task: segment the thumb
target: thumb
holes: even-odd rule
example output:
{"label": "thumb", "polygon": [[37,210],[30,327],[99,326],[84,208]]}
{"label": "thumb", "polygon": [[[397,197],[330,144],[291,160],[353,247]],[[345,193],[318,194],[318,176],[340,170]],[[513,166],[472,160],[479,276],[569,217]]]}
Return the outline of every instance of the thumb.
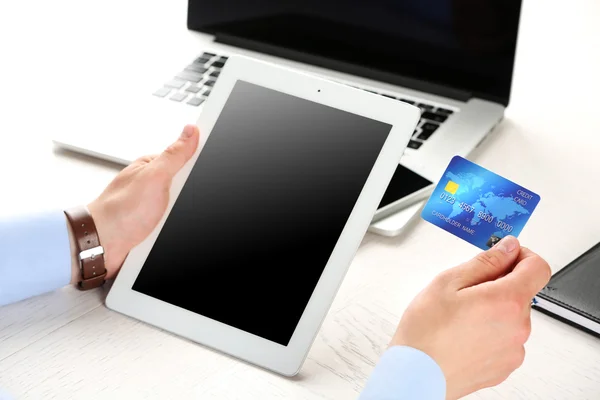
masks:
{"label": "thumb", "polygon": [[167,172],[172,179],[176,174],[193,155],[198,145],[199,139],[199,131],[197,126],[193,125],[186,125],[177,141],[164,150],[160,155],[153,160],[153,164],[158,168]]}
{"label": "thumb", "polygon": [[499,242],[490,249],[479,254],[471,260],[457,267],[456,268],[455,274],[460,289],[477,285],[484,282],[495,280],[500,277],[511,271],[519,255],[520,243],[514,236],[506,236]]}

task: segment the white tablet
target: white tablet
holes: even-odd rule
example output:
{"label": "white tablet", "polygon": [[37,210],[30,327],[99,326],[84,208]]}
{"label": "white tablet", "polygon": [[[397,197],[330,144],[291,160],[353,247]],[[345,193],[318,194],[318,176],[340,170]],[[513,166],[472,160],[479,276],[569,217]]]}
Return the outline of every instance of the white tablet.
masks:
{"label": "white tablet", "polygon": [[289,69],[242,57],[229,58],[198,121],[201,137],[198,151],[173,180],[169,207],[160,223],[148,238],[131,251],[106,300],[109,308],[288,377],[298,372],[379,204],[420,116],[417,107]]}

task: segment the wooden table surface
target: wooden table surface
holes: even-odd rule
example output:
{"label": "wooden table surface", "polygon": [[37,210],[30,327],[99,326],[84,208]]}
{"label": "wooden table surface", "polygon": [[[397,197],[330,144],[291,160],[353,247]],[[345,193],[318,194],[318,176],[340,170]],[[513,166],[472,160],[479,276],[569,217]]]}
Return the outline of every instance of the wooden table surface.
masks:
{"label": "wooden table surface", "polygon": [[[402,313],[412,297],[439,272],[473,256],[478,250],[426,222],[416,221],[400,236],[392,239],[367,233],[300,374],[292,379],[282,378],[106,309],[103,303],[108,288],[82,293],[69,287],[0,309],[0,386],[21,399],[190,399],[194,398],[255,399],[345,399],[356,398],[389,340]],[[555,271],[600,240],[600,102],[596,99],[600,90],[600,3],[596,0],[525,0],[511,102],[502,125],[470,159],[541,194],[541,203],[520,237],[521,242],[544,256]],[[119,170],[119,166],[54,149],[49,139],[53,130],[66,129],[62,122],[69,118],[68,99],[84,102],[94,96],[102,71],[118,69],[118,62],[108,57],[118,45],[116,31],[129,32],[128,46],[148,39],[134,27],[185,26],[185,1],[145,2],[140,0],[93,2],[65,0],[50,2],[3,2],[0,6],[0,175],[1,179],[0,214],[7,215],[66,207],[92,200]],[[534,311],[532,332],[524,365],[502,384],[467,397],[473,399],[600,399],[600,340]],[[136,22],[130,17],[138,10]]]}

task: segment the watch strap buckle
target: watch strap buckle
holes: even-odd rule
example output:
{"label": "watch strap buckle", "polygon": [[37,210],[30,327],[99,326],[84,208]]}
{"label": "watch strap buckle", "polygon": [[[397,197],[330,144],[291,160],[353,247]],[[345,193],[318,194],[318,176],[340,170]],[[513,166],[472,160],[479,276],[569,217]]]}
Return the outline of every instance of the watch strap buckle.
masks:
{"label": "watch strap buckle", "polygon": [[89,258],[89,259],[94,260],[96,257],[104,254],[104,250],[102,246],[97,246],[92,248],[82,251],[79,253],[79,257],[80,261],[82,261]]}

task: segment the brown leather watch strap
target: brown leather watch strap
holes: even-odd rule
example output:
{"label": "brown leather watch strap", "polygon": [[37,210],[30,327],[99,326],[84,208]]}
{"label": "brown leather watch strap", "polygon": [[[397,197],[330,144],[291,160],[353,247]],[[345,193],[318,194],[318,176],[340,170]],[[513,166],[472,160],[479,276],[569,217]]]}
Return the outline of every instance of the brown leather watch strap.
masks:
{"label": "brown leather watch strap", "polygon": [[98,287],[104,284],[105,280],[106,272],[104,260],[104,251],[100,243],[95,224],[91,215],[86,207],[78,207],[64,211],[71,226],[75,240],[77,251],[77,257],[80,263],[80,280],[77,285],[79,289],[86,290]]}

